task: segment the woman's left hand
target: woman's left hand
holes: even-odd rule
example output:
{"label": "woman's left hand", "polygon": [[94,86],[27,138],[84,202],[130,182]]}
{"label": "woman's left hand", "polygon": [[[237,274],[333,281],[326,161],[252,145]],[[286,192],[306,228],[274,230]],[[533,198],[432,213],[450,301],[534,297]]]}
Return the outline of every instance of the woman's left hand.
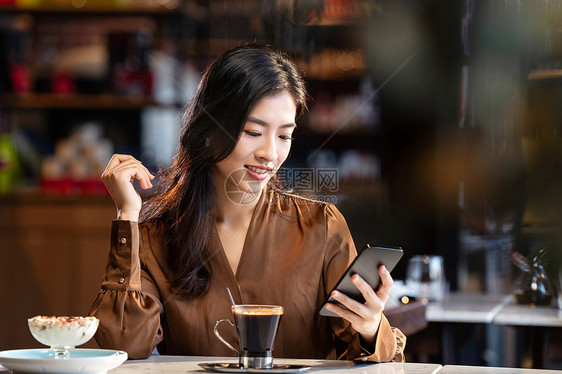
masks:
{"label": "woman's left hand", "polygon": [[327,303],[327,309],[339,315],[350,322],[355,330],[360,334],[362,339],[367,343],[374,343],[376,335],[378,331],[381,319],[381,314],[389,297],[390,290],[393,284],[393,280],[390,274],[384,265],[379,267],[378,271],[381,279],[381,284],[376,292],[373,288],[357,274],[353,275],[351,279],[354,284],[362,294],[365,300],[363,304],[354,300],[342,293],[337,291],[333,291],[331,296],[346,307],[347,309],[333,303]]}

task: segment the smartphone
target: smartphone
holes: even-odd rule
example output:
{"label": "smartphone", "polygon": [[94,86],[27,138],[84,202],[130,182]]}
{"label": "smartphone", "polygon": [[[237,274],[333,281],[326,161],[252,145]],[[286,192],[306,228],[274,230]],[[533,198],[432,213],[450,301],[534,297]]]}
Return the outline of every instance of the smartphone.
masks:
{"label": "smartphone", "polygon": [[338,315],[330,311],[326,307],[326,303],[330,302],[345,307],[330,296],[333,290],[337,290],[345,294],[355,300],[361,303],[366,301],[360,292],[352,282],[350,277],[357,273],[376,291],[380,284],[380,277],[378,273],[378,268],[384,264],[390,273],[403,255],[403,251],[401,248],[379,247],[366,246],[349,266],[327,297],[321,310],[319,315],[338,317]]}

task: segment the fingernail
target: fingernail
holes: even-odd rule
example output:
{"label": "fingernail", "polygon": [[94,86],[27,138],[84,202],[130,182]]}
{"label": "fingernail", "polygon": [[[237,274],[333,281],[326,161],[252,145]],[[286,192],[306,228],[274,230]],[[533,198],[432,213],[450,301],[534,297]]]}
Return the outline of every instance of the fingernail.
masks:
{"label": "fingernail", "polygon": [[382,268],[382,272],[386,274],[389,273],[387,268],[385,268],[387,267],[383,265]]}

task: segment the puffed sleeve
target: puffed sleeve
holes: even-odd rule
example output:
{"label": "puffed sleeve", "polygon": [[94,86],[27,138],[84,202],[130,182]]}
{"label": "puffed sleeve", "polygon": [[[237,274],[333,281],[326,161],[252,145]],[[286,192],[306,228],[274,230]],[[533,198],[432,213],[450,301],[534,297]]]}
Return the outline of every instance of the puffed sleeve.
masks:
{"label": "puffed sleeve", "polygon": [[[336,339],[343,343],[339,353],[339,359],[385,362],[393,361],[404,362],[404,351],[406,338],[399,329],[391,327],[386,317],[382,315],[374,347],[362,347],[359,334],[354,330],[350,323],[342,318],[336,318],[330,317],[330,323]],[[344,217],[333,205],[327,205],[326,210],[326,251],[324,263],[324,286],[326,293],[330,292],[342,274],[357,255],[356,249],[350,232]]]}
{"label": "puffed sleeve", "polygon": [[128,353],[129,358],[135,359],[148,357],[156,346],[162,341],[163,334],[160,322],[160,316],[162,308],[155,285],[146,270],[142,268],[139,253],[139,230],[137,222],[116,220],[112,222],[110,250],[105,274],[100,291],[90,310],[89,314],[98,318],[100,322],[95,338],[101,348],[123,350]]}

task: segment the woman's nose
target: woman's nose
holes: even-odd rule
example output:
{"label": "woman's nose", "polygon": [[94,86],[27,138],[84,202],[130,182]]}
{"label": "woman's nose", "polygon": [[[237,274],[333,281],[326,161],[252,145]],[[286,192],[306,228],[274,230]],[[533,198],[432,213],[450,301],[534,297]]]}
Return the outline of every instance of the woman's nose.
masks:
{"label": "woman's nose", "polygon": [[256,156],[263,159],[267,161],[272,161],[276,160],[278,156],[275,138],[273,137],[264,136],[263,141],[258,150]]}

